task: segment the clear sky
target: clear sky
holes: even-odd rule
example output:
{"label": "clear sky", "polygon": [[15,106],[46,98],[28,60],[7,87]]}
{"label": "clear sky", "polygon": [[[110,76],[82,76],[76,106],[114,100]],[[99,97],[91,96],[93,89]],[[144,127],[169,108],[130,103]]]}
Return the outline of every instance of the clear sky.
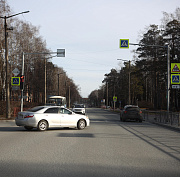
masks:
{"label": "clear sky", "polygon": [[104,78],[104,74],[109,73],[112,68],[118,69],[123,63],[116,60],[119,58],[131,60],[133,56],[132,50],[137,48],[131,45],[129,49],[119,49],[119,39],[129,39],[130,43],[137,43],[140,38],[139,37],[145,29],[145,28],[151,24],[160,25],[163,14],[162,12],[173,13],[177,7],[180,7],[180,0],[29,0],[9,0],[7,1],[14,13],[18,13],[29,10],[29,13],[17,16],[18,18],[32,24],[32,25],[40,27],[40,34],[47,43],[47,47],[53,51],[57,51],[57,49],[66,49],[66,58],[55,58],[51,61],[56,65],[63,68],[67,72],[68,76],[74,80],[75,84],[79,86],[81,95],[83,97],[87,97],[93,90],[97,89],[102,85],[102,81]]}

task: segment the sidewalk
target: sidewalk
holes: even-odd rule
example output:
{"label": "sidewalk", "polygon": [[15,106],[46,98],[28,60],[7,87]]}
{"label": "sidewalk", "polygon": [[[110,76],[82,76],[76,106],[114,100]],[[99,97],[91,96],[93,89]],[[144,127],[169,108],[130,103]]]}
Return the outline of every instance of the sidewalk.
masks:
{"label": "sidewalk", "polygon": [[7,118],[4,116],[0,116],[0,120],[7,120],[5,121],[11,120],[15,120],[15,117]]}

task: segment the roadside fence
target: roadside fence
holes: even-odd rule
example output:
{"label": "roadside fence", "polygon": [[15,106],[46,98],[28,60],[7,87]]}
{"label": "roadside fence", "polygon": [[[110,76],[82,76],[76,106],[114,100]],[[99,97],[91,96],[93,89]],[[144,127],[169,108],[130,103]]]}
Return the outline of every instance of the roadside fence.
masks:
{"label": "roadside fence", "polygon": [[171,126],[180,127],[180,113],[178,112],[173,112],[169,111],[169,113],[166,111],[154,111],[144,110],[142,111],[144,120],[151,122],[157,123],[166,124]]}

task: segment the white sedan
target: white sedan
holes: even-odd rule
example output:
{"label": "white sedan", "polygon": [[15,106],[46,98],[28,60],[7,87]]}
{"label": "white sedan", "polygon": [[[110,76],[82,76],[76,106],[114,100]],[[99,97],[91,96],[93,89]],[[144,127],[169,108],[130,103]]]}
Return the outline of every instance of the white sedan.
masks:
{"label": "white sedan", "polygon": [[84,115],[80,115],[76,114],[68,109],[58,106],[38,106],[23,112],[19,112],[17,117],[15,120],[17,126],[24,126],[25,129],[30,130],[34,128],[36,128],[41,131],[45,131],[46,130],[50,127],[68,127],[77,128],[81,130],[88,126],[90,126],[90,121],[88,117]]}
{"label": "white sedan", "polygon": [[83,104],[76,104],[75,106],[74,104],[73,111],[73,112],[83,114],[85,115],[85,105]]}

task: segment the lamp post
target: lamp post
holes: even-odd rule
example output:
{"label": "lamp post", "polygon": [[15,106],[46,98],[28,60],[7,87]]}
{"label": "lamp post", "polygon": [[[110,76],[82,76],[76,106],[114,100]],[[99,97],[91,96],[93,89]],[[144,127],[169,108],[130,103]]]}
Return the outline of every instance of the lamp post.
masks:
{"label": "lamp post", "polygon": [[0,18],[4,19],[4,23],[5,39],[5,52],[6,68],[6,118],[10,118],[11,114],[9,113],[11,112],[10,109],[10,99],[9,84],[9,74],[8,69],[9,71],[8,60],[8,51],[7,38],[8,34],[7,32],[8,30],[12,30],[12,28],[7,28],[7,24],[6,20],[9,18],[25,13],[27,13],[30,11],[26,11],[24,12],[23,12],[16,14],[8,16],[0,17]]}
{"label": "lamp post", "polygon": [[130,84],[131,80],[130,75],[130,65],[131,61],[130,60],[120,59],[116,59],[119,60],[127,62],[128,60],[129,64],[129,91],[128,102],[129,106],[131,102],[130,99],[131,101],[130,90]]}

